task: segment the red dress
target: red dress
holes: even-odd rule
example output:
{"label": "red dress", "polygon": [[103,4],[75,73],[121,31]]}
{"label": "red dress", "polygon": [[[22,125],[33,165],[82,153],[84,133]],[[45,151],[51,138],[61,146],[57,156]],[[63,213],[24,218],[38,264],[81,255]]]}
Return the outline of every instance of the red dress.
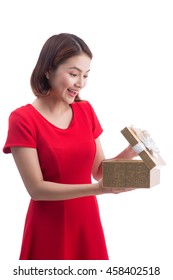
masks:
{"label": "red dress", "polygon": [[[73,119],[67,129],[61,129],[52,124],[46,119],[30,104],[21,107],[12,112],[9,118],[9,127],[7,139],[3,151],[6,153],[11,153],[10,146],[20,146],[37,149],[41,168],[43,174],[44,180],[54,182],[68,184],[82,184],[91,183],[91,171],[96,149],[95,144],[95,139],[102,133],[102,129],[95,113],[89,102],[85,101],[71,103],[73,114]],[[104,260],[108,259],[107,251],[96,196],[85,197],[58,201],[35,201],[31,199],[26,217],[20,257],[21,260]]]}

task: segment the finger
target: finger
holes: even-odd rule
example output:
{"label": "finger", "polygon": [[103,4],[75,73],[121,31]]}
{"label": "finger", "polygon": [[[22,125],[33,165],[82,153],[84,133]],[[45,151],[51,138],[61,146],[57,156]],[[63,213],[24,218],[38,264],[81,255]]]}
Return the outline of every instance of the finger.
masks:
{"label": "finger", "polygon": [[114,189],[116,188],[112,188],[112,192],[115,193],[119,194],[117,193],[128,192],[136,189],[134,188],[122,188],[116,189],[118,188]]}

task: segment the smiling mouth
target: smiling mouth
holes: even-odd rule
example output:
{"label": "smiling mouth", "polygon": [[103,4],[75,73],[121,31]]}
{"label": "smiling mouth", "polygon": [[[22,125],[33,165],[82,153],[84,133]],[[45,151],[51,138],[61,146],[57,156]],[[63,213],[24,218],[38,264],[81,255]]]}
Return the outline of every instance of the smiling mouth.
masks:
{"label": "smiling mouth", "polygon": [[71,89],[68,89],[68,92],[70,96],[75,97],[78,93],[79,92]]}

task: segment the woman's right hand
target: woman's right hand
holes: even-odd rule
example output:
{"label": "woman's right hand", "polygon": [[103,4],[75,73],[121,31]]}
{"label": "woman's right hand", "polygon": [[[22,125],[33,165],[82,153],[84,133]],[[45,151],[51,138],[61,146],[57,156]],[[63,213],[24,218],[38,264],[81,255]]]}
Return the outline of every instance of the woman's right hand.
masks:
{"label": "woman's right hand", "polygon": [[102,194],[109,193],[117,194],[130,191],[135,190],[135,188],[122,188],[108,187],[104,187],[103,184],[103,179],[102,179],[100,180],[99,180],[97,184],[98,184],[98,187],[100,191]]}

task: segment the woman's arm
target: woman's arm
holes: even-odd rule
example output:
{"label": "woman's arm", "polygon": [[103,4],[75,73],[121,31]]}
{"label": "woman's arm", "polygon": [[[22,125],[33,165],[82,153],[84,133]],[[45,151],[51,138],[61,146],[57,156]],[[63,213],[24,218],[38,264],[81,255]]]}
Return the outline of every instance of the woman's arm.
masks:
{"label": "woman's arm", "polygon": [[93,178],[98,181],[99,180],[102,178],[102,163],[104,159],[105,161],[105,156],[101,145],[100,140],[98,137],[95,141],[96,145],[96,152],[94,162],[93,161],[92,174]]}
{"label": "woman's arm", "polygon": [[[93,178],[98,181],[99,180],[102,178],[102,163],[104,159],[105,161],[105,157],[100,141],[98,137],[95,141],[96,143],[96,153],[93,165],[92,172]],[[135,157],[139,155],[132,149],[131,145],[130,145],[119,154],[111,160],[121,158],[125,158],[130,159]]]}
{"label": "woman's arm", "polygon": [[[101,180],[102,176],[102,163],[105,158],[100,142],[98,137],[96,140],[96,154],[92,170],[93,176],[98,182],[90,184],[64,184],[45,181],[42,174],[36,149],[32,148],[18,147],[11,147],[11,151],[20,174],[26,188],[29,194],[33,200],[63,200],[87,196],[98,195],[108,193],[115,193],[117,194],[126,191],[132,190],[131,188],[127,189],[122,189],[108,188],[104,188]],[[126,157],[126,152],[124,154]]]}
{"label": "woman's arm", "polygon": [[93,195],[97,195],[107,193],[111,193],[112,191],[111,189],[107,189],[103,188],[102,183],[98,182],[93,184],[61,184],[52,182],[44,181],[40,166],[38,157],[36,149],[20,147],[11,147],[11,151],[13,155],[16,164],[22,179],[27,190],[33,200],[62,200],[80,197]]}

